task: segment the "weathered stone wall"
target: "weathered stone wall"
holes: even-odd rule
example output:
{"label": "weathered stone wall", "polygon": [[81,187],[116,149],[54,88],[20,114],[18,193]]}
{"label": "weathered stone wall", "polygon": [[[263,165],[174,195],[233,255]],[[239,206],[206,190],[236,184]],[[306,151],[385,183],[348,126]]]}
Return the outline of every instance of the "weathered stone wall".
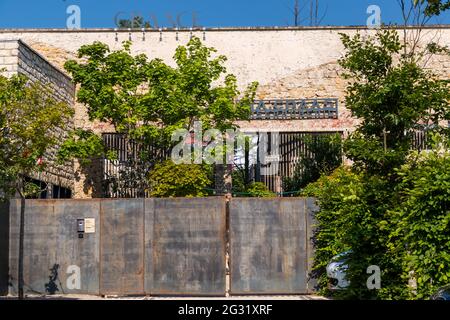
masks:
{"label": "weathered stone wall", "polygon": [[13,74],[17,74],[18,66],[18,54],[19,42],[11,40],[0,40],[0,70],[3,69],[2,75],[9,77],[13,75]]}
{"label": "weathered stone wall", "polygon": [[339,104],[339,114],[337,119],[319,119],[297,120],[262,120],[247,122],[239,122],[240,130],[251,131],[262,129],[281,132],[317,132],[328,131],[333,132],[340,131],[344,132],[352,130],[358,122],[351,116],[349,110],[345,108],[345,91],[346,83],[340,75],[341,70],[336,61],[332,61],[312,68],[297,71],[297,72],[286,76],[266,85],[261,86],[258,91],[258,98],[263,99],[284,99],[307,98],[338,98]]}
{"label": "weathered stone wall", "polygon": [[[7,71],[2,74],[9,76],[16,74],[22,74],[26,76],[33,82],[38,81],[50,87],[54,96],[57,101],[63,101],[73,106],[75,95],[75,87],[71,80],[71,78],[49,62],[40,54],[20,40],[0,40],[0,69],[4,68]],[[64,165],[57,165],[55,159],[56,153],[56,149],[53,148],[45,155],[44,160],[48,165],[44,173],[38,174],[32,177],[48,183],[68,188],[73,190],[74,173],[74,169],[71,163]],[[55,133],[61,140],[65,139],[69,130],[73,128],[73,121],[69,121],[64,127],[58,129]]]}
{"label": "weathered stone wall", "polygon": [[[0,30],[0,39],[13,37],[21,39],[43,55],[53,63],[61,68],[66,60],[76,58],[76,51],[80,46],[98,41],[108,44],[112,50],[119,49],[123,41],[133,40],[133,53],[144,53],[150,58],[161,58],[170,64],[174,64],[172,57],[177,46],[186,44],[192,35],[199,37],[206,45],[217,48],[218,53],[228,57],[227,66],[229,71],[237,76],[241,89],[253,81],[258,81],[260,85],[257,97],[271,99],[286,98],[297,99],[304,98],[325,97],[340,98],[339,118],[334,120],[255,121],[240,124],[247,130],[255,130],[259,128],[288,131],[321,131],[351,130],[356,123],[345,109],[344,98],[345,83],[340,76],[337,60],[341,57],[343,50],[339,33],[352,35],[358,32],[365,36],[376,32],[362,27],[321,27],[317,28],[250,28],[193,30],[192,34],[189,30],[165,30],[161,33],[157,30],[137,31],[102,29],[91,29],[71,31],[67,30]],[[427,27],[422,33],[422,42],[436,41],[443,45],[450,45],[450,25]],[[76,105],[75,125],[90,128],[97,132],[110,132],[114,129],[106,124],[90,122],[82,105]],[[429,62],[430,67],[447,77],[450,73],[450,58],[436,58]],[[408,32],[416,32],[413,28]]]}
{"label": "weathered stone wall", "polygon": [[[206,45],[216,48],[219,53],[228,57],[226,64],[229,72],[236,75],[241,89],[253,81],[258,81],[260,85],[257,95],[258,99],[339,98],[339,119],[281,120],[260,120],[238,123],[244,131],[260,130],[309,132],[318,131],[352,131],[357,123],[345,106],[345,91],[346,83],[343,79],[337,61],[342,55],[344,49],[340,39],[340,33],[351,35],[358,33],[365,37],[376,32],[362,27],[320,27],[318,28],[251,28],[194,30],[191,34],[190,30],[164,30],[161,34],[158,30],[136,31],[99,29],[70,31],[66,30],[0,30],[0,39],[11,38],[20,38],[53,63],[61,68],[67,59],[76,59],[76,51],[83,45],[100,41],[110,46],[111,50],[119,49],[123,41],[133,40],[132,51],[136,54],[144,53],[150,58],[160,58],[173,66],[173,55],[177,46],[186,44],[192,35],[199,37]],[[450,25],[426,27],[422,34],[421,42],[426,43],[433,41],[450,46]],[[89,121],[85,107],[76,103],[75,126],[92,129],[98,133],[115,131],[112,127],[103,123]],[[435,56],[425,65],[445,78],[450,78],[450,57]],[[77,197],[84,197],[95,194],[92,183],[87,184],[82,172],[75,186]],[[407,32],[417,32],[414,28]],[[404,31],[398,30],[401,37]],[[94,171],[101,170],[96,167]]]}

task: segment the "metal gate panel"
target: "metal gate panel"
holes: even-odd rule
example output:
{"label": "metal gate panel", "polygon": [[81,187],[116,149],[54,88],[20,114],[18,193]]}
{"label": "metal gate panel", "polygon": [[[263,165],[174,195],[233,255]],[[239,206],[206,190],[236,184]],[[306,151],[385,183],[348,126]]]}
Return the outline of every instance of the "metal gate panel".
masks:
{"label": "metal gate panel", "polygon": [[230,200],[230,238],[231,294],[302,294],[307,293],[308,256],[307,251],[307,219],[305,213],[305,200],[301,198],[285,198],[269,199],[239,198]]}
{"label": "metal gate panel", "polygon": [[[82,239],[78,239],[77,228],[77,219],[94,218],[98,222],[99,212],[99,201],[91,200],[27,200],[25,210],[24,259],[24,289],[25,293],[54,294],[81,293],[98,294],[98,264],[99,258],[98,254],[99,232],[87,235]],[[9,274],[12,285],[9,292],[17,293],[19,242],[20,200],[11,200],[10,217],[10,270]],[[79,278],[79,287],[74,279],[73,286],[66,280],[73,275]],[[74,267],[79,269],[78,275],[74,275]]]}
{"label": "metal gate panel", "polygon": [[308,266],[308,272],[307,285],[308,293],[315,293],[317,288],[318,282],[317,284],[317,279],[313,277],[312,269],[314,260],[314,241],[313,239],[317,221],[315,218],[315,215],[320,209],[317,203],[317,198],[305,198],[306,203],[305,207],[307,219],[307,244]]}
{"label": "metal gate panel", "polygon": [[[76,294],[99,294],[99,257],[100,235],[98,225],[100,221],[100,200],[89,200],[59,200],[54,202],[54,211],[56,218],[57,225],[56,236],[56,248],[59,262],[62,261],[62,271],[60,275],[60,279],[65,293]],[[91,233],[85,233],[82,238],[78,238],[77,229],[77,219],[94,219],[95,223],[95,230]],[[75,268],[79,268],[81,285],[78,289],[69,278],[73,276]],[[71,288],[67,289],[67,282],[72,282]]]}
{"label": "metal gate panel", "polygon": [[100,268],[100,293],[103,295],[132,295],[144,294],[144,203],[143,199],[124,199],[116,200],[101,200],[101,223]]}
{"label": "metal gate panel", "polygon": [[155,199],[151,198],[145,199],[144,212],[144,222],[145,226],[144,235],[144,247],[145,267],[144,290],[146,294],[150,294],[153,284],[153,280],[154,268],[153,264],[154,262],[153,258],[154,250],[153,248],[154,244],[154,228],[155,206]]}
{"label": "metal gate panel", "polygon": [[[165,199],[154,199],[153,226],[149,228],[147,222],[146,235],[146,257],[147,263],[146,278],[146,293],[158,295],[188,295],[211,296],[225,296],[225,290],[226,211],[225,198]],[[146,210],[146,222],[151,221],[152,210]]]}
{"label": "metal gate panel", "polygon": [[[134,294],[209,296],[225,296],[227,222],[226,217],[226,199],[222,197],[212,198],[90,200],[27,200],[25,216],[24,269],[25,291],[31,293],[130,295]],[[294,198],[252,199],[238,198],[230,200],[228,226],[230,243],[231,294],[296,294],[311,293],[315,282],[308,277],[313,255],[312,237],[313,215],[317,208],[314,198]],[[20,204],[20,200],[12,200],[10,207],[10,230],[9,259],[10,293],[17,293],[17,282]],[[85,233],[83,239],[77,236],[77,219],[93,218],[96,222],[96,229],[91,233]],[[80,269],[80,287],[73,288],[73,267]]]}

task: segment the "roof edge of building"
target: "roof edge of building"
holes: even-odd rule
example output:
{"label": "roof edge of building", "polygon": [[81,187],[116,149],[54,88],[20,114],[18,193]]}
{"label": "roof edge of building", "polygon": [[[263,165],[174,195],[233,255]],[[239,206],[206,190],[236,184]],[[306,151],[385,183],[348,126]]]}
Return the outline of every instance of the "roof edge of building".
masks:
{"label": "roof edge of building", "polygon": [[[300,26],[296,27],[276,26],[270,27],[211,27],[179,28],[136,28],[132,29],[122,28],[85,28],[77,29],[55,28],[32,28],[28,29],[24,28],[0,28],[0,33],[46,32],[53,32],[58,33],[62,32],[75,33],[104,32],[151,32],[170,31],[174,32],[207,31],[216,31],[220,32],[227,31],[303,31],[326,30],[374,30],[364,26]],[[450,29],[450,24],[429,24],[431,25],[422,26],[423,29]],[[394,25],[392,26],[385,26],[384,29],[402,29],[406,26]],[[407,25],[406,29],[416,29],[420,26],[412,25]]]}

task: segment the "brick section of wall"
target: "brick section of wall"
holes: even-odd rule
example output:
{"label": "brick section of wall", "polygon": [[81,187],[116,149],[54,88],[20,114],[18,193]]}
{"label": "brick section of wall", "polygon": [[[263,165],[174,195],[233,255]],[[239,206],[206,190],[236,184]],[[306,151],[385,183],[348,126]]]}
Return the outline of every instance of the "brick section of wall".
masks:
{"label": "brick section of wall", "polygon": [[[0,69],[5,68],[6,72],[2,75],[10,76],[14,74],[22,74],[26,76],[33,82],[38,81],[52,88],[55,100],[63,101],[73,106],[75,95],[75,87],[70,78],[29,46],[20,40],[0,40]],[[72,162],[64,165],[59,165],[55,162],[56,148],[51,148],[45,156],[44,160],[48,165],[45,172],[32,176],[34,178],[73,190],[74,182],[74,170]],[[74,127],[73,121],[69,121],[63,128],[59,128],[55,133],[62,141],[67,137],[68,131]]]}

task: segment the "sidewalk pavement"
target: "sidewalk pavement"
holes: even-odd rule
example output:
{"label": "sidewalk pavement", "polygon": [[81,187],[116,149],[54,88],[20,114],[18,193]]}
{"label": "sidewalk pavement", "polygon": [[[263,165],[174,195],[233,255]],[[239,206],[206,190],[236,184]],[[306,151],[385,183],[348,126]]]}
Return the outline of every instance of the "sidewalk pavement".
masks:
{"label": "sidewalk pavement", "polygon": [[[167,297],[145,296],[127,296],[123,297],[115,296],[105,296],[107,297],[88,295],[27,295],[26,300],[99,300],[97,301],[106,300],[220,300],[224,301],[245,300],[256,300],[254,301],[263,300],[328,300],[327,298],[315,295],[285,295],[243,296],[221,297]],[[5,297],[0,297],[0,300],[17,300],[17,297],[13,296],[9,296]]]}

